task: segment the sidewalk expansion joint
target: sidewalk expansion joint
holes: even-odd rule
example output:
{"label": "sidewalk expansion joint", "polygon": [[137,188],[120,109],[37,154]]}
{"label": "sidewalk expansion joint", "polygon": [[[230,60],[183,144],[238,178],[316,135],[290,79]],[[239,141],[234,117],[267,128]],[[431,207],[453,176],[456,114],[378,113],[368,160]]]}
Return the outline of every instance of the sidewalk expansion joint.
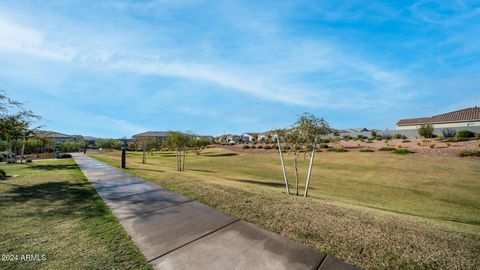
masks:
{"label": "sidewalk expansion joint", "polygon": [[214,230],[208,233],[197,238],[182,245],[173,249],[158,256],[148,261],[150,263],[155,260],[160,258],[161,257],[173,252],[186,246],[190,244],[216,232],[237,222],[241,220],[239,219],[237,219],[233,221]]}

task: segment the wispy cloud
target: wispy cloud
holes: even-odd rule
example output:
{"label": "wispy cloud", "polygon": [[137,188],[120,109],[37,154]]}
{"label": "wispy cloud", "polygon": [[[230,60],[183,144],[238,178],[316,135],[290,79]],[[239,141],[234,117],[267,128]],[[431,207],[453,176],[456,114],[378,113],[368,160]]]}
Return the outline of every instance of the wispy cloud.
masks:
{"label": "wispy cloud", "polygon": [[337,96],[333,98],[329,93],[330,89],[324,89],[319,85],[311,85],[307,87],[293,80],[285,80],[292,75],[311,72],[325,72],[343,82],[348,81],[354,73],[358,73],[369,84],[373,92],[396,88],[400,85],[402,79],[393,72],[383,69],[356,56],[351,56],[339,50],[333,49],[334,45],[329,45],[326,50],[325,43],[316,44],[306,40],[297,44],[286,44],[284,49],[292,54],[284,58],[273,60],[258,66],[243,66],[223,60],[213,59],[209,62],[190,62],[181,58],[177,60],[166,60],[159,56],[140,52],[132,53],[120,51],[110,51],[104,48],[90,47],[88,43],[83,47],[77,47],[63,44],[57,40],[45,38],[48,36],[35,28],[21,25],[4,18],[0,22],[0,38],[9,41],[1,44],[0,48],[37,57],[55,61],[72,62],[78,65],[93,68],[120,70],[149,75],[170,76],[186,79],[206,81],[229,90],[238,91],[263,99],[275,101],[287,104],[315,107],[337,107],[350,106],[354,103],[360,106],[367,107],[379,101],[372,99],[364,99],[356,89],[348,89],[349,99],[342,99]]}

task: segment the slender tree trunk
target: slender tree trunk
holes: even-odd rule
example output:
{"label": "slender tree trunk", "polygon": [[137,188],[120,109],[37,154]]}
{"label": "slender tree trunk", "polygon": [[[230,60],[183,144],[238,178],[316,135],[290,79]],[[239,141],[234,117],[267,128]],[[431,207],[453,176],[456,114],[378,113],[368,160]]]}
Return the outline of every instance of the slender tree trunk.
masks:
{"label": "slender tree trunk", "polygon": [[22,142],[21,157],[21,164],[23,164],[24,157],[24,153],[26,141],[26,139],[24,135],[23,144]]}
{"label": "slender tree trunk", "polygon": [[306,197],[308,196],[308,192],[311,176],[312,168],[314,160],[315,154],[315,148],[316,147],[312,146],[312,151],[310,159],[309,169],[308,170],[306,184],[304,193],[304,197]]}
{"label": "slender tree trunk", "polygon": [[182,171],[184,171],[185,165],[186,154],[186,150],[184,148],[183,153],[182,167]]}
{"label": "slender tree trunk", "polygon": [[15,141],[14,144],[14,148],[13,159],[16,164],[17,160],[17,141]]}
{"label": "slender tree trunk", "polygon": [[176,157],[177,171],[180,171],[180,166],[179,151],[177,147],[176,150]]}
{"label": "slender tree trunk", "polygon": [[8,159],[9,161],[13,161],[13,155],[12,150],[13,152],[12,147],[12,142],[10,142],[9,145],[9,152]]}
{"label": "slender tree trunk", "polygon": [[299,195],[298,176],[298,166],[297,157],[297,153],[294,152],[294,169],[295,177],[296,189],[296,193],[297,197]]}
{"label": "slender tree trunk", "polygon": [[280,156],[281,162],[283,173],[285,183],[287,194],[290,194],[290,190],[287,175],[284,160],[282,150],[281,151],[281,146],[279,138],[277,138],[278,147]]}
{"label": "slender tree trunk", "polygon": [[146,164],[146,144],[144,144],[143,147],[143,152],[142,163],[145,164]]}

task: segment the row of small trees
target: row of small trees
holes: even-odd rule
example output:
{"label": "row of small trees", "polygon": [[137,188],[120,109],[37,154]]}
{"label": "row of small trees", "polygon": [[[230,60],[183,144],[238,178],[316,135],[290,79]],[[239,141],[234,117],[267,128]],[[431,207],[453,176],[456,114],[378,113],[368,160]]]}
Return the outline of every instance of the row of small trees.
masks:
{"label": "row of small trees", "polygon": [[154,150],[158,150],[162,149],[171,150],[175,151],[176,156],[177,170],[180,171],[184,171],[185,165],[186,155],[188,151],[193,151],[196,155],[200,155],[203,150],[212,142],[206,139],[188,132],[189,133],[185,133],[176,131],[170,131],[165,139],[153,138],[140,138],[136,140],[130,142],[129,148],[132,148],[136,150],[143,150],[142,164],[146,164],[147,152]]}

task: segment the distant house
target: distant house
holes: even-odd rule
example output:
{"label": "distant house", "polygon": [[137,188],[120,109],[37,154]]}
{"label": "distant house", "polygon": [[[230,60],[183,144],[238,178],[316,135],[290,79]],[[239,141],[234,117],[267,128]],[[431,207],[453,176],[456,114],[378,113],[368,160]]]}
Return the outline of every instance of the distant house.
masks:
{"label": "distant house", "polygon": [[159,139],[163,139],[167,137],[169,132],[165,131],[148,131],[142,133],[136,134],[132,136],[132,139],[143,139],[148,138]]}
{"label": "distant house", "polygon": [[404,119],[399,120],[396,125],[397,130],[418,129],[421,125],[426,124],[432,124],[434,128],[457,128],[480,127],[480,107],[476,107],[468,108],[460,110],[437,115],[431,117],[427,117]]}
{"label": "distant house", "polygon": [[[164,139],[168,137],[169,132],[167,131],[148,131],[146,132],[137,134],[132,136],[132,139],[146,139],[144,138],[151,139]],[[205,135],[192,135],[194,136],[198,139],[203,139],[213,142],[214,138],[213,136]]]}
{"label": "distant house", "polygon": [[226,136],[225,134],[225,139],[227,143],[239,143],[241,140],[241,136],[233,134],[227,134]]}
{"label": "distant house", "polygon": [[244,142],[252,142],[258,139],[258,137],[260,133],[243,133],[241,136],[241,141]]}
{"label": "distant house", "polygon": [[69,135],[53,131],[40,131],[39,134],[51,140],[54,144],[60,143],[74,141],[80,141],[84,140],[83,136],[79,135]]}

